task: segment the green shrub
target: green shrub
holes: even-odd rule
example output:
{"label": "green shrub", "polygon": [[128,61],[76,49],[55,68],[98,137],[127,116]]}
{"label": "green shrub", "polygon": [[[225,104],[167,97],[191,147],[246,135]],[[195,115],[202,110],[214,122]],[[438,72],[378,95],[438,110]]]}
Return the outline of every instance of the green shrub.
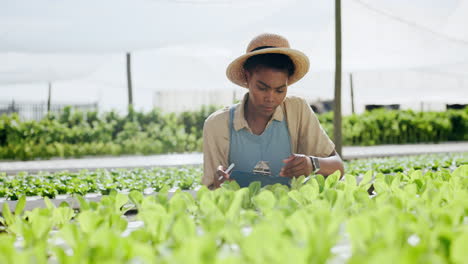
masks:
{"label": "green shrub", "polygon": [[[91,155],[151,154],[202,151],[202,135],[204,120],[218,108],[211,106],[204,106],[198,111],[176,114],[172,113],[166,114],[157,109],[147,112],[138,112],[130,108],[127,115],[120,115],[114,111],[99,114],[95,112],[80,112],[68,107],[58,116],[49,115],[40,121],[20,121],[18,115],[1,115],[0,120],[0,159],[8,159],[29,160],[39,158],[45,159],[53,157],[78,157]],[[468,140],[468,108],[461,110],[449,110],[445,112],[415,112],[411,110],[398,111],[378,110],[343,117],[343,141],[345,145],[367,145],[454,141]],[[329,136],[333,137],[333,112],[318,115],[320,123]]]}

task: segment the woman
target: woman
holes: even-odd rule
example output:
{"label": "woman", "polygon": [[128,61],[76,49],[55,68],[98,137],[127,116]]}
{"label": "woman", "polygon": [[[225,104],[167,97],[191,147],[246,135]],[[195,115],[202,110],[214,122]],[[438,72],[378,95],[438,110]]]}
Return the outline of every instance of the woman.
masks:
{"label": "woman", "polygon": [[215,112],[206,119],[203,132],[204,172],[202,183],[211,188],[218,188],[223,181],[231,179],[229,173],[224,170],[234,162],[236,170],[248,172],[257,171],[273,176],[286,177],[295,177],[317,173],[327,176],[339,169],[343,176],[343,162],[334,149],[334,145],[320,125],[317,118],[305,100],[299,97],[287,96],[288,86],[301,79],[307,72],[309,68],[309,61],[305,54],[297,50],[291,49],[288,42],[284,37],[273,34],[262,34],[253,39],[248,45],[246,53],[232,62],[227,69],[227,76],[233,83],[248,89],[241,103]]}

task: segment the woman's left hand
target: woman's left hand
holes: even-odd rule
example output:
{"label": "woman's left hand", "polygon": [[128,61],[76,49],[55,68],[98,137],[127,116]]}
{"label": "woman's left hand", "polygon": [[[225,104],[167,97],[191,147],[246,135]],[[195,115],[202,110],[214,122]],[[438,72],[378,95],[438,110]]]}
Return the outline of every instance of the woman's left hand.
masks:
{"label": "woman's left hand", "polygon": [[285,177],[296,177],[304,175],[309,175],[312,171],[312,164],[310,159],[308,156],[301,154],[292,154],[291,156],[284,160],[283,161],[286,165],[282,168],[280,172],[280,176]]}

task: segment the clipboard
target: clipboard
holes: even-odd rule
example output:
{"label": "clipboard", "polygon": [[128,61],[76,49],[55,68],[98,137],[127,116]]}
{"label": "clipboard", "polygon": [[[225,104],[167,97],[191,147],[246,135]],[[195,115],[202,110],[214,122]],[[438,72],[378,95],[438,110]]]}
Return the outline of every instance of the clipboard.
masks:
{"label": "clipboard", "polygon": [[235,180],[241,188],[249,186],[251,182],[258,181],[261,183],[261,187],[263,187],[267,185],[273,185],[278,183],[291,187],[290,184],[291,181],[290,178],[277,176],[275,177],[256,173],[239,171],[232,171],[230,175],[230,178]]}

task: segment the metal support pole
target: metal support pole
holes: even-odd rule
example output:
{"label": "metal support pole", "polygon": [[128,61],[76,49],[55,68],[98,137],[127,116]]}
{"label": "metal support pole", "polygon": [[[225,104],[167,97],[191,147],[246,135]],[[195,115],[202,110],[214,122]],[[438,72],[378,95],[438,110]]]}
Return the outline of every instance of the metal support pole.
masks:
{"label": "metal support pole", "polygon": [[47,108],[47,112],[49,115],[51,108],[51,85],[52,87],[51,82],[49,82],[48,85],[48,93]]}
{"label": "metal support pole", "polygon": [[352,114],[355,114],[355,111],[354,96],[353,79],[353,75],[354,74],[350,73],[350,86],[351,98],[351,102]]}
{"label": "metal support pole", "polygon": [[131,67],[131,55],[128,51],[128,53],[126,53],[127,77],[128,95],[128,103],[129,107],[133,105],[132,86]]}
{"label": "metal support pole", "polygon": [[335,0],[335,84],[334,113],[334,140],[336,152],[342,157],[342,127],[341,104],[341,88],[342,66],[342,62],[341,23],[341,0]]}

